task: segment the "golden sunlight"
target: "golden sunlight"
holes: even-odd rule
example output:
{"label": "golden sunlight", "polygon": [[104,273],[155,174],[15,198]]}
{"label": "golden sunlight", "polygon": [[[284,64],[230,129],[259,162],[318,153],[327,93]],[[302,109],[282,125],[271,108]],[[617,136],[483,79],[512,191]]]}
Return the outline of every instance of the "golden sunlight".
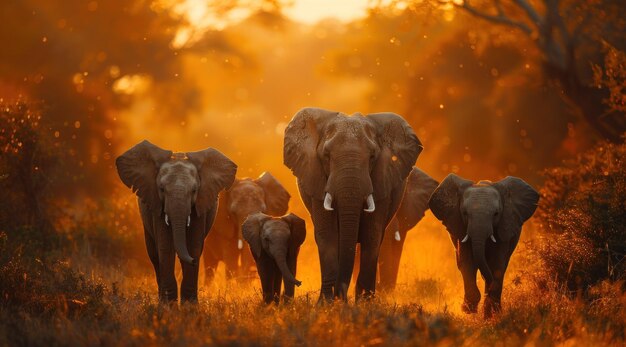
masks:
{"label": "golden sunlight", "polygon": [[366,16],[368,7],[370,0],[344,0],[340,1],[332,0],[295,0],[292,6],[286,9],[285,12],[289,17],[297,21],[312,24],[327,18],[334,18],[343,21],[349,21]]}

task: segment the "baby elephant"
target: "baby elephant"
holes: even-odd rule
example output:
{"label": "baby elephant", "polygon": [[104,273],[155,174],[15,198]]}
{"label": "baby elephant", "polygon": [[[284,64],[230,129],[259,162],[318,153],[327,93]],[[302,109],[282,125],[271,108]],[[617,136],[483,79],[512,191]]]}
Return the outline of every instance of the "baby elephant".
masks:
{"label": "baby elephant", "polygon": [[497,182],[481,181],[476,184],[451,173],[434,191],[429,202],[430,209],[436,217],[443,222],[449,232],[457,254],[457,266],[463,277],[465,294],[462,309],[467,313],[475,313],[481,296],[476,284],[476,273],[479,269],[485,281],[484,317],[488,318],[500,308],[503,278],[511,256],[520,238],[522,224],[532,216],[536,209],[539,198],[538,192],[521,179],[509,176]]}
{"label": "baby elephant", "polygon": [[296,274],[297,258],[300,246],[304,242],[306,235],[305,221],[294,214],[290,214],[280,217],[274,217],[261,213],[256,213],[249,216],[242,225],[243,238],[248,242],[254,259],[256,263],[262,287],[264,303],[279,302],[282,281],[284,281],[284,301],[288,301],[294,297],[294,286],[300,286],[301,282],[294,277]]}

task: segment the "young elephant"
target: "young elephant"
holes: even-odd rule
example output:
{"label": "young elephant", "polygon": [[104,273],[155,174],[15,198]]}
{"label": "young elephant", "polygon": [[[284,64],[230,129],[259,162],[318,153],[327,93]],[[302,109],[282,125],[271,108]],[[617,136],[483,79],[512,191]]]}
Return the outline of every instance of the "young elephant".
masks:
{"label": "young elephant", "polygon": [[538,192],[521,179],[509,176],[499,182],[481,181],[476,184],[451,173],[445,179],[433,193],[429,203],[432,212],[446,226],[457,252],[457,265],[463,277],[465,294],[462,310],[468,313],[475,313],[480,299],[480,293],[476,284],[476,271],[479,269],[485,281],[485,291],[484,314],[486,319],[500,309],[503,278],[511,256],[519,240],[523,223],[530,218],[536,209],[539,198]]}
{"label": "young elephant", "polygon": [[176,301],[178,297],[178,289],[174,271],[176,254],[180,258],[183,272],[181,287],[181,301],[197,301],[198,261],[202,252],[204,239],[214,220],[217,208],[217,196],[220,191],[229,187],[232,183],[236,174],[237,166],[219,151],[211,148],[196,152],[178,153],[162,149],[147,141],[143,141],[130,149],[116,159],[117,171],[123,183],[137,193],[148,254],[156,273],[160,302]]}
{"label": "young elephant", "polygon": [[292,213],[282,217],[274,217],[261,213],[256,213],[248,217],[242,227],[244,239],[248,242],[257,267],[262,287],[264,303],[279,302],[282,281],[284,284],[284,300],[288,301],[294,297],[294,286],[300,286],[301,282],[295,278],[299,249],[306,236],[306,229],[304,220]]}

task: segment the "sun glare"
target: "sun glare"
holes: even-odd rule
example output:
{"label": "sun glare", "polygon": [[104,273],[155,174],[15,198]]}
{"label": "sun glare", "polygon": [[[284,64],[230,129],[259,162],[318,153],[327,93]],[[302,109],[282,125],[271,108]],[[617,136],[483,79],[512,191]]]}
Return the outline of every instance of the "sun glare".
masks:
{"label": "sun glare", "polygon": [[285,12],[289,17],[297,21],[312,24],[327,18],[334,18],[343,21],[347,21],[366,16],[369,0],[344,0],[340,1],[332,0],[296,0],[293,5],[287,8]]}

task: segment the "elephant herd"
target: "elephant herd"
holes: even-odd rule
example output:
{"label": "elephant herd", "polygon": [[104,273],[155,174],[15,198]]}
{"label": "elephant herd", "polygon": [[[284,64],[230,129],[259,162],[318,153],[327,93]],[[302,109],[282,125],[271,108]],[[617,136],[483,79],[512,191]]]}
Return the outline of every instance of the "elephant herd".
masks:
{"label": "elephant herd", "polygon": [[[508,177],[498,182],[482,181],[475,183],[451,173],[440,183],[413,165],[424,148],[410,125],[399,115],[391,113],[359,114],[348,115],[317,108],[304,108],[295,114],[284,132],[283,162],[294,173],[301,198],[311,217],[319,256],[321,273],[320,304],[336,299],[347,300],[349,285],[357,268],[355,295],[357,301],[373,296],[377,287],[391,291],[396,283],[401,253],[407,232],[419,222],[428,208],[446,227],[456,251],[457,266],[463,276],[465,296],[462,309],[469,313],[476,313],[481,296],[476,284],[476,274],[479,270],[485,281],[484,313],[487,318],[499,309],[504,274],[520,236],[522,225],[535,211],[540,195],[520,178]],[[298,251],[306,236],[305,221],[293,213],[287,214],[290,193],[268,172],[255,179],[235,178],[238,166],[217,150],[210,148],[198,152],[174,153],[143,141],[116,158],[116,166],[122,182],[136,193],[143,222],[147,251],[155,270],[160,302],[170,302],[178,300],[178,288],[174,271],[175,257],[180,258],[183,274],[179,294],[182,301],[197,301],[199,260],[203,253],[207,281],[211,281],[218,263],[224,262],[227,276],[243,280],[259,276],[265,303],[278,302],[284,284],[283,299],[287,301],[294,297],[294,287],[302,284],[296,277]]]}

